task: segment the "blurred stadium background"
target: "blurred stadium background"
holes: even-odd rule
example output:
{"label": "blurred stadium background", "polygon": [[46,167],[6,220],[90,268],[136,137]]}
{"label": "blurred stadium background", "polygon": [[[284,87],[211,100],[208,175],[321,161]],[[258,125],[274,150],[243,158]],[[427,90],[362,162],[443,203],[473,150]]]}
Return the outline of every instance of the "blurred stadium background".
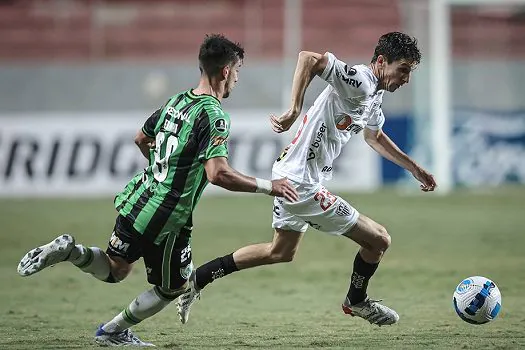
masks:
{"label": "blurred stadium background", "polygon": [[[268,178],[272,162],[293,136],[271,134],[267,115],[285,110],[298,50],[330,51],[350,64],[369,62],[379,36],[390,31],[404,31],[418,38],[424,59],[407,87],[384,97],[385,131],[407,152],[436,173],[443,195],[416,196],[419,187],[405,172],[376,155],[355,137],[335,166],[334,180],[327,186],[388,227],[395,238],[394,245],[374,282],[374,290],[399,309],[406,323],[393,330],[378,331],[336,316],[340,296],[346,291],[355,245],[343,250],[339,240],[319,235],[306,240],[295,264],[251,271],[213,287],[215,292],[207,294],[189,329],[176,326],[175,341],[169,330],[177,321],[173,311],[141,325],[145,340],[159,341],[168,348],[204,348],[210,344],[198,337],[203,333],[215,346],[227,348],[281,346],[290,347],[397,348],[525,348],[522,296],[524,255],[525,141],[525,5],[523,1],[365,0],[1,0],[0,5],[0,214],[4,226],[0,235],[0,277],[10,288],[0,289],[1,334],[0,348],[18,349],[27,348],[84,348],[91,338],[91,325],[121,309],[145,286],[142,266],[128,284],[106,287],[64,265],[30,279],[20,279],[14,271],[19,259],[30,247],[46,242],[62,230],[74,232],[80,241],[105,247],[115,217],[110,198],[145,164],[132,139],[148,115],[173,94],[198,83],[197,51],[205,33],[221,33],[244,44],[247,53],[237,89],[223,104],[232,117],[231,165],[251,175]],[[222,197],[225,192],[210,185],[196,216],[194,248],[196,264],[247,243],[270,239],[270,198]],[[503,294],[502,317],[482,333],[461,322],[453,313],[450,300],[455,285],[465,276],[485,273],[497,282]],[[305,108],[309,107],[325,84],[316,78],[307,94]],[[67,286],[69,293],[57,293],[56,286]],[[404,283],[393,291],[397,277]],[[233,331],[241,340],[228,340]],[[66,336],[59,330],[74,327]],[[20,339],[19,329],[30,330]],[[340,332],[353,333],[350,340]]]}
{"label": "blurred stadium background", "polygon": [[[0,9],[0,114],[3,126],[0,152],[1,196],[43,195],[111,194],[144,164],[129,140],[146,116],[172,94],[195,85],[198,74],[196,59],[199,45],[205,33],[220,32],[245,44],[247,55],[238,90],[224,104],[234,120],[231,144],[233,166],[254,175],[268,176],[272,161],[291,137],[271,135],[265,116],[283,111],[286,105],[297,52],[302,49],[324,52],[328,50],[350,63],[368,62],[379,36],[393,30],[405,31],[419,38],[424,58],[410,85],[385,98],[386,129],[400,145],[433,170],[446,191],[454,184],[479,187],[525,182],[525,100],[522,95],[525,72],[525,18],[523,5],[498,5],[450,6],[450,27],[436,21],[437,15],[430,10],[432,2],[416,0],[314,0],[122,1],[98,1],[22,0],[2,2]],[[404,183],[406,174],[395,166],[378,158],[360,141],[345,151],[337,166],[332,187],[336,189],[373,190],[384,184]],[[305,106],[309,106],[324,84],[317,78],[308,94]],[[452,58],[447,61],[439,50],[443,41]],[[438,26],[436,40],[429,23]],[[451,119],[445,114],[450,108]]]}

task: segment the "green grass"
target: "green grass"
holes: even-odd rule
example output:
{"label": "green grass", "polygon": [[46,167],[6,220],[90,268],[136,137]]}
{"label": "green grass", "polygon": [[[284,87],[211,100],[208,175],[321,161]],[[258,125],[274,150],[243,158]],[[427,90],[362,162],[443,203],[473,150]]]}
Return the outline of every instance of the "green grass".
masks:
{"label": "green grass", "polygon": [[[359,210],[387,227],[393,239],[393,244],[369,286],[370,296],[385,299],[385,303],[398,311],[401,317],[400,324],[379,328],[359,319],[343,316],[339,305],[345,294],[357,246],[351,241],[309,230],[294,262],[244,271],[215,282],[205,290],[200,301],[193,308],[190,322],[184,326],[179,324],[174,305],[136,327],[137,335],[163,349],[246,348],[419,349],[525,349],[525,272],[525,209],[525,188],[518,187],[477,194],[461,191],[449,196],[425,195],[404,196],[391,191],[369,194],[349,194],[343,195]],[[148,286],[141,261],[127,280],[119,284],[105,284],[79,271],[70,264],[62,264],[31,277],[21,279],[16,272],[16,264],[27,250],[48,241],[61,232],[73,232],[79,242],[105,248],[114,223],[115,214],[110,200],[4,200],[0,204],[2,231],[0,238],[0,349],[84,349],[93,347],[92,337],[97,324],[110,319]],[[196,213],[193,246],[194,260],[197,265],[245,244],[271,240],[271,199],[260,195],[233,197],[204,197]],[[452,309],[451,297],[455,287],[462,279],[471,275],[482,275],[494,279],[503,294],[502,312],[494,322],[481,326],[474,326],[461,321]]]}

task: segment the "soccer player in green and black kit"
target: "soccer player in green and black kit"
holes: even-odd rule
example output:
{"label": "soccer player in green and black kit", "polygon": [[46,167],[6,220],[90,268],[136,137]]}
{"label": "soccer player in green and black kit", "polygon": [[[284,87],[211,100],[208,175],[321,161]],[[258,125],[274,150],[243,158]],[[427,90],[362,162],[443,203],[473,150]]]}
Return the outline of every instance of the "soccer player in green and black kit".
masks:
{"label": "soccer player in green and black kit", "polygon": [[[142,172],[136,175],[115,198],[115,206],[119,214],[106,251],[77,244],[71,235],[63,234],[47,244],[29,251],[19,263],[18,271],[21,276],[29,276],[59,262],[68,261],[100,280],[111,283],[120,282],[130,273],[133,263],[142,257],[146,267],[148,282],[155,286],[138,296],[119,314],[110,321],[99,326],[95,336],[96,343],[106,346],[120,346],[124,345],[151,346],[134,335],[129,328],[160,311],[187,289],[187,281],[193,270],[190,242],[192,226],[192,213],[208,181],[231,191],[256,192],[287,198],[292,201],[298,197],[295,189],[284,179],[270,181],[246,176],[232,169],[227,162],[228,151],[226,145],[230,128],[230,117],[222,110],[221,100],[228,97],[238,79],[238,73],[244,57],[244,49],[221,35],[211,35],[206,37],[200,48],[199,65],[201,76],[198,87],[175,95],[149,118],[138,132],[135,141],[143,154],[149,161],[149,166]],[[233,264],[233,256],[224,258],[223,264]]]}

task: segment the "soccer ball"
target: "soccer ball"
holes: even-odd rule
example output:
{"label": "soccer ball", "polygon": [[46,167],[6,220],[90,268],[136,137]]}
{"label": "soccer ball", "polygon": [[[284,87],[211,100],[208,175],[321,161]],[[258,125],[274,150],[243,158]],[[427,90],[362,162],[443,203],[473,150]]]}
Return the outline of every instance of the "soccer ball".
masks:
{"label": "soccer ball", "polygon": [[483,324],[492,321],[499,313],[501,306],[501,294],[497,286],[493,281],[481,276],[474,276],[464,279],[456,288],[453,297],[453,304],[456,312],[462,320],[472,324]]}

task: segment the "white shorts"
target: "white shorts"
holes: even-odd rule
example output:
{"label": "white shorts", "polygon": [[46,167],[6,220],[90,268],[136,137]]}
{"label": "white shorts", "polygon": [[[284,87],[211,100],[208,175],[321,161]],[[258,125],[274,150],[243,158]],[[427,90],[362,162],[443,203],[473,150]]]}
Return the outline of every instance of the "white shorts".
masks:
{"label": "white shorts", "polygon": [[305,232],[309,226],[326,233],[337,235],[341,235],[347,232],[356,224],[359,217],[359,212],[340,197],[331,193],[322,185],[312,185],[298,184],[291,181],[300,196],[297,202],[289,202],[283,198],[274,198],[273,218],[272,227],[300,232]]}

